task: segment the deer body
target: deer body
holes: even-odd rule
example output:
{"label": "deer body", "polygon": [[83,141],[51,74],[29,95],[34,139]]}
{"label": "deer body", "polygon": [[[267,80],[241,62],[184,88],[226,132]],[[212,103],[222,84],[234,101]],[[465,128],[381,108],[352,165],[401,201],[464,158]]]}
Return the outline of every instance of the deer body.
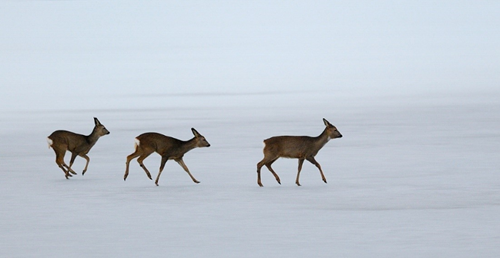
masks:
{"label": "deer body", "polygon": [[[95,125],[91,135],[85,135],[74,133],[69,131],[61,130],[54,131],[47,139],[50,148],[54,150],[56,157],[56,163],[63,171],[67,179],[72,176],[71,174],[76,175],[76,172],[71,168],[77,155],[80,156],[86,160],[86,164],[84,169],[82,175],[87,171],[90,159],[87,155],[90,150],[95,144],[100,137],[111,133],[99,122],[98,118],[94,118]],[[72,153],[69,166],[64,161],[64,157],[67,150]]]}
{"label": "deer body", "polygon": [[330,139],[337,138],[341,138],[342,136],[335,126],[331,125],[325,118],[323,120],[326,127],[322,133],[318,137],[302,136],[277,136],[264,140],[265,147],[264,148],[264,158],[257,165],[258,185],[262,187],[260,170],[261,171],[262,166],[266,166],[274,176],[276,178],[277,182],[281,184],[279,176],[276,173],[271,166],[279,157],[287,158],[296,158],[299,160],[297,177],[296,178],[296,184],[300,187],[299,178],[304,160],[307,160],[313,164],[319,169],[322,179],[325,183],[327,182],[320,165],[314,158],[319,151]]}
{"label": "deer body", "polygon": [[158,153],[162,157],[159,171],[155,183],[158,186],[159,179],[165,165],[168,160],[175,160],[188,174],[195,183],[199,183],[200,182],[193,177],[183,160],[184,154],[197,147],[209,147],[210,145],[206,139],[193,128],[191,128],[195,137],[187,141],[184,141],[158,133],[152,132],[139,135],[135,140],[135,152],[127,156],[126,163],[126,170],[124,176],[124,180],[127,179],[129,171],[129,164],[132,159],[138,157],[137,161],[143,169],[148,177],[148,178],[152,180],[151,174],[150,173],[143,163],[144,159],[154,152]]}

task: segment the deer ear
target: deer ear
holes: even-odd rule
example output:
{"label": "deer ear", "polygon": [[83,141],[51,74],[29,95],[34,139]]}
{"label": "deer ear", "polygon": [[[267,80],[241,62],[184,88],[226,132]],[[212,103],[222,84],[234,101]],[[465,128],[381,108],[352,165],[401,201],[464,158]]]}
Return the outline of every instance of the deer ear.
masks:
{"label": "deer ear", "polygon": [[100,121],[95,117],[94,118],[95,125],[101,125]]}
{"label": "deer ear", "polygon": [[324,118],[323,117],[323,121],[325,125],[326,126],[333,126]]}
{"label": "deer ear", "polygon": [[193,133],[195,137],[199,137],[201,135],[193,128],[191,128],[192,132]]}

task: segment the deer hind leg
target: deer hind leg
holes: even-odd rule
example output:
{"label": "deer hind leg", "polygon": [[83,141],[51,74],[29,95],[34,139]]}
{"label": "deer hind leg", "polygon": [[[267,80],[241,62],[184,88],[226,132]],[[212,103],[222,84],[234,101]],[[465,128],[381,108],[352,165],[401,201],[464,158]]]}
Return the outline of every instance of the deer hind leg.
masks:
{"label": "deer hind leg", "polygon": [[146,159],[152,152],[152,151],[150,152],[145,152],[141,153],[141,154],[137,160],[137,161],[143,169],[150,180],[152,180],[152,177],[150,173],[146,167],[143,163],[144,159]]}
{"label": "deer hind leg", "polygon": [[296,180],[296,184],[299,186],[301,186],[299,182],[300,173],[301,171],[304,160],[303,158],[299,158],[298,165],[298,170]]}
{"label": "deer hind leg", "polygon": [[325,177],[321,167],[319,163],[316,161],[314,157],[310,157],[306,159],[313,164],[319,169],[322,179],[326,184],[327,182],[326,177]]}
{"label": "deer hind leg", "polygon": [[274,176],[276,180],[279,184],[281,184],[280,179],[276,172],[273,170],[271,166],[278,158],[276,158],[272,160],[266,164],[266,166],[268,169]]}
{"label": "deer hind leg", "polygon": [[64,163],[63,164],[63,165],[66,169],[67,170],[70,177],[72,177],[72,173],[74,175],[78,174],[72,169],[71,168],[71,167]]}
{"label": "deer hind leg", "polygon": [[257,164],[258,182],[259,186],[263,187],[262,186],[260,172],[262,166],[265,165],[268,169],[273,175],[278,183],[281,184],[280,179],[276,172],[272,169],[271,165],[278,159],[278,157],[272,158],[263,157],[265,158]]}
{"label": "deer hind leg", "polygon": [[263,187],[263,185],[261,182],[261,167],[265,165],[268,169],[274,176],[278,183],[281,184],[279,176],[275,173],[271,166],[272,163],[277,160],[277,158],[271,159],[264,157],[264,159],[260,161],[257,165],[257,172],[258,178],[257,182],[260,187]]}
{"label": "deer hind leg", "polygon": [[126,168],[124,176],[124,182],[127,178],[129,173],[129,164],[131,160],[135,158],[140,156],[141,154],[141,153],[137,148],[136,151],[133,153],[127,156],[126,161]]}
{"label": "deer hind leg", "polygon": [[155,183],[157,187],[158,186],[160,185],[158,184],[160,176],[163,170],[165,165],[168,160],[168,157],[164,156],[162,156],[161,162],[158,175],[157,176]]}
{"label": "deer hind leg", "polygon": [[186,171],[193,181],[194,182],[198,184],[199,183],[200,183],[199,181],[194,178],[194,177],[190,172],[188,168],[184,162],[182,158],[175,160],[182,168]]}
{"label": "deer hind leg", "polygon": [[68,179],[72,176],[69,172],[70,168],[64,163],[64,158],[66,150],[61,150],[53,148],[56,156],[56,160],[55,161],[58,166],[62,169],[65,175],[66,179]]}
{"label": "deer hind leg", "polygon": [[257,182],[260,187],[264,187],[263,186],[261,182],[261,169],[264,164],[264,160],[260,161],[257,165]]}

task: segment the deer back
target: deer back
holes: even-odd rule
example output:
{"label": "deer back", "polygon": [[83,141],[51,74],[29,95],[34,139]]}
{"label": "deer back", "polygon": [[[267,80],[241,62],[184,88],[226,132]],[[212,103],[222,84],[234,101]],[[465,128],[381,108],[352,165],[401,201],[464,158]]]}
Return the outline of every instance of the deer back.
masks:
{"label": "deer back", "polygon": [[314,157],[319,151],[330,139],[343,137],[342,136],[335,126],[334,126],[325,119],[323,119],[325,126],[325,128],[321,134],[317,137],[303,136],[277,136],[264,140],[265,145],[264,150],[265,154],[277,157],[294,158],[301,158]]}
{"label": "deer back", "polygon": [[51,148],[63,148],[72,151],[78,152],[85,148],[89,145],[86,139],[86,136],[68,131],[62,130],[57,130],[48,137],[51,141]]}
{"label": "deer back", "polygon": [[153,132],[144,133],[136,137],[137,141],[139,147],[145,149],[150,149],[159,153],[159,154],[175,152],[176,149],[179,149],[182,144],[181,141],[172,137],[166,136],[162,134]]}
{"label": "deer back", "polygon": [[274,154],[274,156],[289,158],[303,158],[316,155],[319,150],[323,145],[318,144],[313,137],[305,136],[277,136],[264,140],[265,147],[265,151]]}
{"label": "deer back", "polygon": [[208,147],[211,145],[206,141],[205,137],[200,134],[193,128],[192,129],[194,136],[195,137],[187,141],[183,141],[175,138],[158,133],[152,132],[142,134],[135,138],[139,148],[155,151],[161,155],[170,157],[171,159],[180,158],[187,152],[194,148],[199,147]]}
{"label": "deer back", "polygon": [[87,136],[85,135],[79,134],[64,130],[58,130],[53,132],[48,138],[50,140],[49,144],[51,148],[64,149],[68,150],[72,152],[81,153],[88,153],[92,147],[97,141],[99,137],[106,135],[110,133],[105,127],[105,126],[101,124],[97,118],[94,118],[95,125],[91,134]]}

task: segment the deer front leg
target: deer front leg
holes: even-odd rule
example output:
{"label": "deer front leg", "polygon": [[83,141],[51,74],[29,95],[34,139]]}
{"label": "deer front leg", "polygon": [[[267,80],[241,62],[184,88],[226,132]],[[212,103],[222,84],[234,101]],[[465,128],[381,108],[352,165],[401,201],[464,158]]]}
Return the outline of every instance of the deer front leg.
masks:
{"label": "deer front leg", "polygon": [[168,157],[162,156],[161,164],[159,169],[159,173],[158,174],[155,182],[156,186],[159,186],[159,184],[158,184],[160,176],[163,170],[165,165],[168,160]]}
{"label": "deer front leg", "polygon": [[80,156],[86,160],[86,164],[82,173],[82,175],[84,175],[88,168],[89,162],[90,162],[90,158],[85,154],[81,154],[78,156]]}
{"label": "deer front leg", "polygon": [[299,182],[300,173],[301,171],[304,160],[303,158],[299,158],[298,165],[298,171],[296,179],[296,184],[299,186],[301,186]]}
{"label": "deer front leg", "polygon": [[182,159],[181,157],[180,159],[174,160],[186,171],[193,181],[194,182],[198,184],[199,183],[201,183],[193,177],[188,168]]}
{"label": "deer front leg", "polygon": [[68,171],[75,175],[78,174],[70,168],[72,167],[72,166],[77,155],[77,153],[73,152],[72,153],[68,169],[70,170]]}
{"label": "deer front leg", "polygon": [[314,157],[310,157],[306,159],[313,164],[319,169],[322,179],[326,184],[327,182],[327,181],[321,168],[320,164],[316,161]]}

